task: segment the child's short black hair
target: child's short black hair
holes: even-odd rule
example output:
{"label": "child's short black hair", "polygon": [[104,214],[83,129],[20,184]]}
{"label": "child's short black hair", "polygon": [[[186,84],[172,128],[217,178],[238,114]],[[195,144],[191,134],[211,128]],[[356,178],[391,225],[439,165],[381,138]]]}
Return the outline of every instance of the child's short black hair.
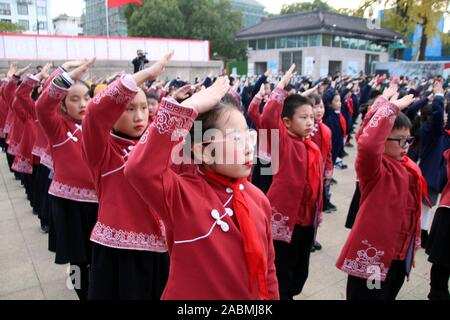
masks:
{"label": "child's short black hair", "polygon": [[297,94],[293,94],[295,95],[288,96],[285,101],[284,104],[281,116],[283,118],[287,118],[292,119],[296,109],[304,105],[309,105],[312,107],[310,100],[307,98]]}
{"label": "child's short black hair", "polygon": [[409,131],[412,127],[412,124],[409,118],[402,112],[400,112],[397,117],[395,121],[394,126],[392,130],[405,129],[409,129]]}

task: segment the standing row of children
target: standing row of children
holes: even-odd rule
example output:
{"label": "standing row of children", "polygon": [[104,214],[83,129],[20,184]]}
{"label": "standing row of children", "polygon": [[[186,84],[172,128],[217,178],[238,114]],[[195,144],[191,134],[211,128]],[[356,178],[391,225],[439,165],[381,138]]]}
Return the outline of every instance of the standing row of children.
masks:
{"label": "standing row of children", "polygon": [[[83,80],[96,59],[69,63],[49,73],[50,65],[45,66],[38,74],[22,78],[28,69],[18,70],[12,65],[2,89],[1,109],[8,155],[14,157],[12,169],[25,175],[31,201],[47,220],[49,225],[49,249],[55,252],[55,263],[70,264],[81,280],[74,283],[79,299],[292,299],[301,292],[308,277],[310,253],[316,237],[332,178],[333,167],[343,156],[343,145],[349,142],[344,133],[350,132],[358,113],[355,109],[359,86],[353,82],[341,87],[338,95],[334,83],[324,82],[299,94],[291,84],[296,65],[290,68],[272,90],[263,84],[242,113],[236,85],[230,87],[229,77],[219,77],[203,88],[184,86],[168,95],[164,93],[155,116],[151,120],[144,84],[155,79],[162,74],[173,53],[169,53],[151,67],[135,74],[116,77],[90,99],[91,88]],[[402,113],[413,103],[413,95],[398,97],[398,89],[393,81],[368,111],[357,136],[358,150],[356,165],[361,197],[355,223],[338,260],[337,267],[348,274],[347,299],[394,299],[411,268],[420,230],[422,196],[428,202],[427,185],[417,165],[406,156],[411,141],[409,118]],[[448,271],[448,214],[441,208],[436,215],[428,245],[436,282],[443,293],[443,279]],[[269,139],[259,138],[257,152],[261,169],[268,159],[274,169],[266,186],[267,195],[248,180],[252,172],[257,133],[249,128],[249,121],[269,135]],[[369,290],[366,279],[375,275],[381,283],[381,290]],[[39,163],[45,166],[50,157],[53,166],[31,179]],[[339,112],[341,96],[352,120],[348,122]],[[41,187],[49,184],[48,191],[39,195],[29,186],[33,184]],[[441,92],[437,83],[432,106],[439,104]],[[253,180],[262,176],[253,171]],[[445,193],[440,203],[446,206]]]}

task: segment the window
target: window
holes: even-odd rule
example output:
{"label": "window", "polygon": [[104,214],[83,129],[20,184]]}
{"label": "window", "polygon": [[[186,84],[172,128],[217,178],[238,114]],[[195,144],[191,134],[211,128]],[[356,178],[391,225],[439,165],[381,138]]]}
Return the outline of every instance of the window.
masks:
{"label": "window", "polygon": [[248,43],[248,48],[249,46],[252,50],[256,50],[256,40],[249,40]]}
{"label": "window", "polygon": [[267,39],[267,49],[275,49],[276,45],[276,41],[275,38],[269,38],[271,39]]}
{"label": "window", "polygon": [[358,42],[358,49],[361,50],[366,50],[367,48],[367,40],[359,39]]}
{"label": "window", "polygon": [[45,7],[38,6],[37,8],[37,12],[38,16],[47,16],[47,8]]}
{"label": "window", "polygon": [[43,31],[46,30],[47,30],[47,22],[39,22],[38,25],[38,29]]}
{"label": "window", "polygon": [[298,39],[298,46],[301,47],[307,47],[308,45],[308,36],[299,36]]}
{"label": "window", "polygon": [[0,21],[9,23],[13,22],[9,19],[1,19]]}
{"label": "window", "polygon": [[351,49],[358,49],[358,46],[359,40],[354,38],[350,38],[349,43],[350,50]]}
{"label": "window", "polygon": [[26,32],[27,31],[29,30],[29,21],[27,20],[18,20],[18,24],[22,26]]}
{"label": "window", "polygon": [[297,37],[295,36],[291,36],[287,38],[287,47],[290,48],[296,48],[297,46]]}
{"label": "window", "polygon": [[286,44],[287,40],[285,37],[281,37],[283,38],[277,38],[277,48],[286,48],[287,42]]}
{"label": "window", "polygon": [[331,47],[332,45],[332,36],[327,34],[323,34],[322,37],[322,46]]}
{"label": "window", "polygon": [[21,15],[28,15],[28,5],[24,3],[18,3],[17,6],[18,14]]}
{"label": "window", "polygon": [[10,4],[8,3],[0,3],[0,14],[3,15],[11,15],[11,11]]}
{"label": "window", "polygon": [[309,46],[312,47],[320,46],[320,35],[318,34],[313,34],[315,35],[310,35],[309,38]]}
{"label": "window", "polygon": [[344,48],[349,48],[350,46],[350,39],[345,37],[342,37],[341,42],[341,47]]}
{"label": "window", "polygon": [[257,49],[260,50],[265,50],[266,48],[266,39],[259,39],[257,42]]}
{"label": "window", "polygon": [[281,55],[281,69],[284,70],[288,70],[293,63],[297,64],[296,65],[296,71],[297,69],[299,73],[301,73],[302,67],[302,51],[295,51],[291,52],[282,52]]}
{"label": "window", "polygon": [[341,47],[341,37],[339,36],[333,36],[333,47]]}

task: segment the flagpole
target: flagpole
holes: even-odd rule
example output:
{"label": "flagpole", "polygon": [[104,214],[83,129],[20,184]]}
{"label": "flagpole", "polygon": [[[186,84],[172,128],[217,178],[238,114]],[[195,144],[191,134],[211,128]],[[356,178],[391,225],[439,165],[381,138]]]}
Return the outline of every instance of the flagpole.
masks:
{"label": "flagpole", "polygon": [[108,4],[108,0],[105,0],[105,6],[106,22],[106,34],[109,39],[110,32],[109,31],[109,13]]}

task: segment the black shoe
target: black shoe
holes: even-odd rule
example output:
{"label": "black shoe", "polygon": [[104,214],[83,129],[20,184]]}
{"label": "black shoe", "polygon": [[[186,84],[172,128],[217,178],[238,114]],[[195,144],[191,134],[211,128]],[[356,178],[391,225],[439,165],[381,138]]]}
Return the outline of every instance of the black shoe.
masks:
{"label": "black shoe", "polygon": [[325,209],[325,213],[330,213],[335,212],[337,211],[337,207],[330,202],[329,203],[326,210]]}
{"label": "black shoe", "polygon": [[343,157],[347,157],[349,155],[344,149],[343,153]]}
{"label": "black shoe", "polygon": [[351,142],[347,141],[345,145],[345,147],[353,148],[354,146]]}
{"label": "black shoe", "polygon": [[331,185],[337,185],[338,183],[333,177],[331,180]]}
{"label": "black shoe", "polygon": [[335,162],[337,163],[333,166],[338,169],[344,170],[348,168],[348,166],[341,161],[337,162]]}
{"label": "black shoe", "polygon": [[311,248],[311,252],[315,252],[316,250],[315,245],[314,247],[314,243]]}
{"label": "black shoe", "polygon": [[317,241],[313,244],[313,248],[315,248],[315,250],[320,251],[322,249],[322,245],[318,242]]}
{"label": "black shoe", "polygon": [[429,235],[427,231],[425,230],[421,230],[421,247],[424,249],[426,249]]}

